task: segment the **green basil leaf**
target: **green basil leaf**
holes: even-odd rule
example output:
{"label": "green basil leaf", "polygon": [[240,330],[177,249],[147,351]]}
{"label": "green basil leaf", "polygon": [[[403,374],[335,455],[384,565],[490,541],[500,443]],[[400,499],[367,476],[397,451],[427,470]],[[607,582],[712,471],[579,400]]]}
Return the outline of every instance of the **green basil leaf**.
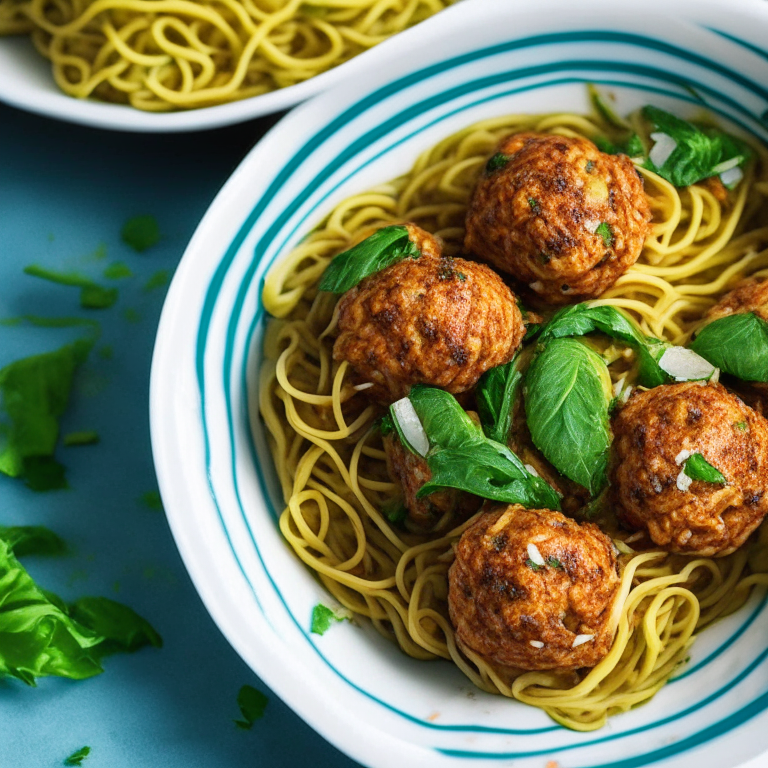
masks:
{"label": "green basil leaf", "polygon": [[326,269],[319,284],[319,290],[340,294],[352,288],[366,277],[398,262],[407,257],[418,258],[421,254],[409,237],[406,226],[396,225],[382,228],[352,248],[334,257]]}
{"label": "green basil leaf", "polygon": [[418,490],[417,499],[444,488],[452,488],[468,492],[483,498],[511,504],[520,504],[529,508],[544,508],[560,510],[560,500],[555,490],[543,480],[530,474],[516,455],[505,446],[482,437],[478,442],[471,442],[461,447],[437,448],[430,451],[426,458],[432,477]]}
{"label": "green basil leaf", "polygon": [[707,462],[705,458],[699,453],[693,453],[685,462],[683,468],[684,473],[692,479],[712,483],[718,483],[725,484],[727,481],[723,474],[717,469]]}
{"label": "green basil leaf", "polygon": [[594,497],[607,485],[607,458],[611,439],[609,427],[608,410],[611,394],[610,378],[604,361],[585,345],[571,339],[563,338],[550,340],[532,363],[526,375],[525,390],[525,405],[528,425],[534,443],[552,465],[565,476],[587,488]]}
{"label": "green basil leaf", "polygon": [[3,418],[0,427],[0,471],[12,477],[24,477],[34,490],[47,490],[66,486],[63,468],[52,458],[59,433],[59,421],[68,403],[75,371],[86,359],[95,340],[81,339],[56,351],[18,360],[0,370],[0,414]]}
{"label": "green basil leaf", "polygon": [[755,381],[768,382],[768,324],[752,312],[729,315],[713,321],[699,331],[690,348],[721,371],[746,381]]}
{"label": "green basil leaf", "polygon": [[262,692],[250,685],[243,685],[240,690],[237,697],[237,702],[243,719],[234,721],[237,726],[245,730],[250,730],[255,721],[263,717],[268,703],[268,697]]}
{"label": "green basil leaf", "polygon": [[344,608],[340,608],[335,610],[319,602],[313,609],[310,631],[315,634],[322,635],[334,624],[351,618],[350,612]]}
{"label": "green basil leaf", "polygon": [[64,766],[72,767],[73,766],[81,766],[84,760],[90,755],[91,749],[89,746],[85,746],[70,754],[63,762]]}
{"label": "green basil leaf", "polygon": [[146,645],[162,647],[162,639],[155,629],[144,619],[129,607],[104,597],[84,597],[74,602],[69,609],[70,616],[81,625],[102,636],[103,640],[93,652],[97,658],[119,651],[132,652]]}
{"label": "green basil leaf", "polygon": [[522,373],[517,369],[518,356],[508,363],[493,368],[483,374],[479,380],[475,393],[478,411],[483,429],[487,437],[499,443],[506,444],[509,438],[512,425],[512,419],[515,402],[522,379]]}
{"label": "green basil leaf", "polygon": [[590,306],[587,302],[564,308],[556,313],[545,327],[539,338],[541,344],[550,339],[581,336],[598,331],[632,346],[638,352],[639,368],[638,382],[643,386],[654,387],[668,382],[670,378],[658,365],[659,360],[670,345],[662,340],[645,336],[633,320],[621,310],[610,305]]}
{"label": "green basil leaf", "polygon": [[151,215],[140,215],[132,218],[126,221],[121,230],[121,240],[137,252],[142,252],[154,245],[161,239],[160,229],[157,221],[155,217]]}
{"label": "green basil leaf", "polygon": [[58,272],[36,265],[31,265],[24,268],[24,273],[31,276],[36,277],[61,285],[80,288],[80,303],[83,308],[95,309],[108,308],[114,305],[118,298],[119,293],[116,288],[104,288],[88,277],[73,272],[69,273]]}
{"label": "green basil leaf", "polygon": [[425,458],[432,477],[417,493],[417,499],[443,488],[452,488],[469,492],[484,498],[509,503],[519,503],[529,507],[544,507],[559,510],[559,499],[556,492],[543,480],[529,473],[516,455],[503,444],[488,439],[451,394],[436,388],[419,385],[413,387],[409,396],[429,441],[430,449]]}
{"label": "green basil leaf", "polygon": [[728,161],[735,161],[735,166],[742,166],[752,155],[751,149],[742,141],[715,128],[701,129],[689,122],[658,108],[649,105],[643,108],[642,113],[645,118],[656,127],[654,132],[664,133],[676,142],[674,149],[659,167],[651,161],[652,150],[644,163],[645,167],[661,176],[677,187],[689,186],[718,173],[717,167]]}
{"label": "green basil leaf", "polygon": [[66,544],[59,536],[52,531],[42,526],[0,526],[0,537],[9,547],[17,558],[32,555],[60,555],[66,552]]}

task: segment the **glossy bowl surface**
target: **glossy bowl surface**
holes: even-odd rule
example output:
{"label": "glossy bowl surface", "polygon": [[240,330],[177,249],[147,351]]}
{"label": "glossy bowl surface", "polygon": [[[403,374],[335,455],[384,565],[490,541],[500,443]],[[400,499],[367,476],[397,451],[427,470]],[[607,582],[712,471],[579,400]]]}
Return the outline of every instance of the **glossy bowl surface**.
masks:
{"label": "glossy bowl surface", "polygon": [[328,595],[283,542],[276,523],[282,504],[257,405],[257,383],[265,318],[260,293],[264,272],[345,197],[405,173],[420,152],[463,127],[484,118],[517,112],[588,111],[585,83],[593,82],[616,93],[622,112],[649,102],[692,116],[703,106],[765,140],[768,105],[768,4],[758,0],[703,0],[627,2],[540,0],[530,5],[498,0],[473,0],[457,5],[372,52],[355,77],[291,112],[255,147],[216,198],[191,241],[170,290],[159,331],[152,372],[151,411],[153,446],[163,499],[178,546],[204,602],[226,637],[252,668],[317,731],[356,760],[371,768],[494,766],[525,768],[635,768],[639,766],[730,768],[768,750],[768,612],[763,594],[754,594],[744,608],[701,634],[683,671],[647,705],[618,716],[599,732],[577,733],[558,727],[539,710],[477,691],[450,663],[412,661],[363,623],[342,623],[321,637],[309,632],[311,609]]}

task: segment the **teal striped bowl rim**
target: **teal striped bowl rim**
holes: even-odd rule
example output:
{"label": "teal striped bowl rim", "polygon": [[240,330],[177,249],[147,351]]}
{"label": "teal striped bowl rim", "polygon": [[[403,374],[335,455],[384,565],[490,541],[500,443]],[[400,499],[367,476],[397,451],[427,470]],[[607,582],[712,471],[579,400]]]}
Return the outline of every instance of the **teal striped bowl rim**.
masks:
{"label": "teal striped bowl rim", "polygon": [[[767,642],[729,678],[699,697],[694,683],[765,617],[764,600],[755,597],[716,645],[681,674],[669,687],[689,686],[692,696],[688,705],[624,730],[616,719],[609,732],[573,734],[541,717],[534,726],[513,728],[470,721],[439,723],[415,715],[354,680],[325,652],[323,642],[309,633],[307,615],[295,615],[277,574],[271,573],[248,507],[241,496],[242,466],[257,478],[266,508],[274,522],[281,507],[272,468],[265,459],[263,434],[239,443],[236,434],[257,419],[247,396],[259,355],[265,313],[259,301],[249,307],[260,288],[265,269],[328,211],[330,202],[366,165],[399,152],[413,137],[466,113],[468,125],[479,107],[554,88],[580,88],[588,81],[690,104],[705,103],[708,108],[764,139],[768,92],[761,80],[660,37],[612,28],[590,28],[530,35],[482,47],[417,69],[383,84],[321,121],[317,130],[305,130],[306,141],[296,149],[281,147],[279,166],[213,264],[198,315],[194,354],[195,380],[200,399],[198,416],[205,454],[203,458],[212,511],[227,540],[231,557],[251,592],[252,608],[270,625],[274,609],[265,607],[266,601],[279,605],[311,656],[354,692],[421,731],[434,756],[466,763],[513,760],[539,765],[542,757],[564,755],[576,765],[628,767],[675,760],[692,749],[728,734],[744,721],[761,715],[768,707]],[[307,161],[357,120],[434,79],[443,85],[415,102],[412,97],[355,135],[340,149],[325,155],[311,178],[303,178],[290,202],[275,214],[267,214],[271,200],[297,176]],[[725,708],[720,718],[693,729],[675,743],[599,763],[605,745],[655,733],[721,701]],[[216,471],[213,460],[219,445],[210,435],[222,426],[210,422],[208,403],[212,398],[223,402],[230,460],[226,473]],[[240,534],[230,532],[233,511],[240,518],[248,537],[247,546],[260,563],[270,594],[252,579],[252,571],[240,561]],[[768,60],[766,53],[753,41],[710,25],[700,30],[751,57]],[[234,265],[253,230],[266,216],[268,225],[250,247],[254,255],[237,275],[237,287],[227,287]],[[547,51],[547,60],[496,70],[482,65],[508,55],[519,58],[530,51]],[[724,703],[736,689],[762,672],[761,688],[738,706]],[[609,46],[623,55],[604,58],[572,54],[575,48]],[[174,517],[174,491],[159,474],[175,534],[179,523]],[[456,739],[442,740],[443,735],[469,734],[481,740],[471,749],[458,747]],[[358,756],[343,739],[321,727],[320,731],[343,749]],[[333,97],[321,97],[300,111],[306,115]],[[267,672],[245,652],[246,660],[274,686]],[[515,737],[515,748],[501,749],[498,737]],[[456,84],[445,88],[441,79],[456,71]],[[164,315],[159,338],[171,333],[169,323]],[[157,358],[153,367],[153,394],[157,390],[155,372],[162,367]],[[227,319],[219,328],[213,319],[220,310]],[[413,115],[435,115],[414,125]],[[556,738],[556,746],[542,746],[542,739]],[[465,73],[468,67],[479,68],[471,77]],[[486,746],[481,739],[485,736],[496,738]],[[206,576],[192,574],[197,583]],[[318,725],[298,707],[311,724]]]}

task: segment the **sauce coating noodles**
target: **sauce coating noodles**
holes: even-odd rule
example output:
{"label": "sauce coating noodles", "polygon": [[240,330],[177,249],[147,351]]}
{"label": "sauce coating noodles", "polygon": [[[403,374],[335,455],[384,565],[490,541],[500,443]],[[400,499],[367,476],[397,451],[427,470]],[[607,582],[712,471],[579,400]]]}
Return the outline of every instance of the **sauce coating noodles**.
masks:
{"label": "sauce coating noodles", "polygon": [[0,35],[30,33],[37,49],[52,62],[55,81],[66,94],[81,98],[93,96],[107,101],[125,103],[146,111],[164,111],[216,105],[261,94],[298,83],[338,65],[391,36],[444,9],[452,0],[0,0]]}
{"label": "sauce coating noodles", "polygon": [[[599,521],[620,551],[621,584],[610,621],[616,636],[610,653],[594,668],[577,672],[525,672],[512,679],[471,653],[458,650],[447,609],[447,573],[453,559],[452,547],[472,521],[428,535],[389,522],[386,511],[397,491],[387,472],[385,456],[374,420],[380,413],[347,380],[347,364],[332,361],[335,296],[317,292],[316,285],[331,257],[384,224],[410,221],[443,238],[449,255],[461,251],[465,212],[473,185],[502,136],[529,130],[595,138],[608,129],[599,122],[579,115],[515,116],[484,121],[446,139],[421,156],[407,175],[340,203],[320,227],[270,270],[264,286],[264,306],[273,316],[266,335],[260,385],[260,401],[286,503],[279,527],[290,545],[342,605],[368,619],[412,657],[451,659],[477,687],[543,708],[553,719],[573,729],[590,730],[603,726],[608,716],[649,700],[687,657],[695,636],[703,628],[742,605],[755,585],[768,585],[768,532],[763,526],[755,542],[722,559],[633,551],[634,537],[618,530],[608,510]],[[768,274],[768,230],[764,197],[768,195],[768,153],[757,146],[758,160],[740,185],[723,200],[723,190],[707,183],[679,190],[651,172],[641,169],[653,212],[653,228],[638,262],[596,301],[627,309],[648,333],[684,344],[708,307],[742,275]]]}

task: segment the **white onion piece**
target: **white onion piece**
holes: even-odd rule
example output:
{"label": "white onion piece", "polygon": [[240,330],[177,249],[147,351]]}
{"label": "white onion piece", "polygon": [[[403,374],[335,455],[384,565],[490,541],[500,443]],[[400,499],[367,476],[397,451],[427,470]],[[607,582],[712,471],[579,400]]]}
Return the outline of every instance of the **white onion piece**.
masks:
{"label": "white onion piece", "polygon": [[374,386],[374,382],[368,382],[357,385],[354,386],[353,389],[359,392],[364,391]]}
{"label": "white onion piece", "polygon": [[678,465],[682,464],[685,461],[692,455],[692,452],[684,449],[685,450],[681,450],[675,458],[675,463]]}
{"label": "white onion piece", "polygon": [[420,455],[425,456],[429,450],[429,443],[427,435],[413,406],[409,398],[405,397],[397,401],[391,406],[392,412],[399,426],[403,436],[413,450]]}
{"label": "white onion piece", "polygon": [[544,643],[542,641],[534,640],[530,640],[529,643],[532,647],[537,648],[542,648],[544,647]]}
{"label": "white onion piece", "polygon": [[538,548],[536,545],[531,543],[527,545],[527,551],[529,558],[535,565],[540,566],[545,566],[545,561]]}
{"label": "white onion piece", "polygon": [[660,168],[663,166],[677,147],[677,143],[670,135],[660,132],[650,134],[650,138],[655,142],[649,153],[649,159],[655,167]]}
{"label": "white onion piece", "polygon": [[675,346],[666,350],[659,361],[659,366],[677,381],[709,380],[714,375],[716,370],[713,365],[692,350],[683,347]]}
{"label": "white onion piece", "polygon": [[535,477],[540,477],[540,476],[535,468],[530,464],[525,464],[524,467],[528,472],[530,474],[534,476]]}
{"label": "white onion piece", "polygon": [[581,634],[577,635],[573,642],[572,647],[573,649],[581,645],[594,639],[594,634]]}
{"label": "white onion piece", "polygon": [[688,491],[693,481],[683,470],[679,474],[677,478],[677,488],[681,491],[685,492]]}
{"label": "white onion piece", "polygon": [[744,158],[741,156],[737,156],[728,160],[724,161],[713,167],[711,172],[713,176],[721,174],[730,170],[738,166]]}
{"label": "white onion piece", "polygon": [[720,174],[720,178],[722,182],[727,188],[731,189],[738,185],[738,183],[742,180],[744,175],[742,169],[739,167],[735,167]]}

